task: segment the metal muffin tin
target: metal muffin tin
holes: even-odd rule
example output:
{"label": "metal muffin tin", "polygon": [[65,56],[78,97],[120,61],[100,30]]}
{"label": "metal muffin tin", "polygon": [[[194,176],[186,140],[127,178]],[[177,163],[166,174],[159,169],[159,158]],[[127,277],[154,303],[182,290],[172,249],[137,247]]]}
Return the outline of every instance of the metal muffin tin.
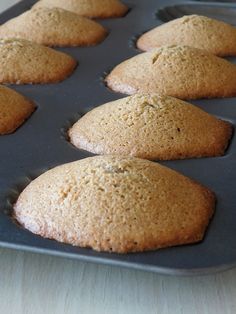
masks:
{"label": "metal muffin tin", "polygon": [[[199,13],[234,23],[236,15],[236,5],[229,3],[170,0],[128,0],[124,1],[130,8],[129,13],[123,18],[104,20],[99,21],[111,32],[105,41],[96,47],[59,49],[79,59],[79,66],[70,78],[59,84],[14,86],[12,87],[34,101],[37,106],[37,110],[24,125],[13,134],[0,137],[0,245],[5,247],[67,257],[85,261],[122,266],[138,269],[168,274],[202,274],[227,269],[236,265],[236,137],[234,136],[224,157],[163,162],[161,163],[184,174],[196,180],[213,190],[217,196],[217,205],[216,212],[203,241],[199,244],[168,248],[150,252],[122,255],[111,253],[100,253],[92,250],[75,247],[39,237],[18,226],[11,217],[12,207],[22,189],[34,178],[48,169],[57,165],[77,160],[92,155],[86,152],[78,150],[67,141],[66,131],[79,116],[92,108],[109,101],[115,100],[124,96],[110,91],[103,83],[104,74],[122,61],[139,53],[134,44],[134,39],[142,33],[166,21],[184,14]],[[191,102],[210,113],[236,124],[236,97],[225,99],[200,100]],[[30,8],[35,1],[25,0],[3,13],[0,17],[0,23],[20,14]],[[230,58],[231,62],[236,62],[236,58]]]}

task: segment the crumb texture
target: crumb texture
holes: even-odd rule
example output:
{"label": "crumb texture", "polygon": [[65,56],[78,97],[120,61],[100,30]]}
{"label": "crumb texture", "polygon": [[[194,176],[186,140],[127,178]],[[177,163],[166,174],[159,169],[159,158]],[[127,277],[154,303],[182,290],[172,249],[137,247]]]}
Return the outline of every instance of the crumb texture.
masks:
{"label": "crumb texture", "polygon": [[182,17],[161,25],[147,32],[140,37],[137,42],[137,47],[142,50],[147,51],[167,45],[185,45],[205,50],[213,54],[220,56],[236,56],[236,28],[226,23],[205,16],[197,15],[190,15]]}
{"label": "crumb texture", "polygon": [[0,85],[0,135],[8,134],[14,132],[32,113],[35,109],[34,104],[23,96],[13,90],[6,87]]}
{"label": "crumb texture", "polygon": [[17,38],[26,39],[43,45],[52,46],[87,46],[94,45],[102,41],[107,36],[107,31],[98,23],[89,19],[78,15],[72,12],[58,8],[39,7],[26,12],[17,17],[10,20],[1,26],[0,27],[0,38]]}
{"label": "crumb texture", "polygon": [[69,132],[71,142],[77,147],[91,152],[97,154],[106,154],[127,155],[154,160],[157,159],[162,160],[223,155],[231,136],[232,130],[232,126],[227,122],[220,120],[191,104],[169,96],[163,96],[156,94],[138,94],[108,103],[98,107],[89,112],[76,123],[74,125]]}
{"label": "crumb texture", "polygon": [[133,94],[138,92],[151,93],[159,93],[183,99],[214,98],[229,97],[236,95],[236,65],[229,62],[223,59],[213,55],[203,50],[186,46],[167,46],[160,48],[156,48],[149,52],[142,53],[123,62],[114,68],[106,79],[106,84],[113,90],[125,94]]}
{"label": "crumb texture", "polygon": [[61,0],[39,0],[34,6],[34,8],[43,7],[58,7],[75,13],[80,15],[92,18],[103,18],[122,17],[127,13],[128,9],[121,1],[117,0]]}
{"label": "crumb texture", "polygon": [[0,57],[1,61],[0,68],[0,83],[32,84],[41,83],[49,83],[58,82],[63,80],[72,73],[76,65],[76,61],[73,58],[66,54],[37,44],[23,39],[0,39]]}
{"label": "crumb texture", "polygon": [[90,247],[99,251],[111,251],[121,253],[152,250],[164,247],[189,243],[200,241],[203,237],[206,228],[213,213],[215,200],[213,193],[207,189],[178,173],[156,163],[136,158],[108,156],[99,156],[85,159],[57,167],[43,174],[27,186],[20,196],[14,208],[15,218],[27,229],[36,234],[59,241],[82,247]]}

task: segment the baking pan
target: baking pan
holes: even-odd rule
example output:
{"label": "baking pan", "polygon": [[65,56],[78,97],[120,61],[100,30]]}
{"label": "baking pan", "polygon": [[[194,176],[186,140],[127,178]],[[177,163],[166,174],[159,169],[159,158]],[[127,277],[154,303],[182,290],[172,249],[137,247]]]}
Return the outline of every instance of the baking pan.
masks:
{"label": "baking pan", "polygon": [[[217,196],[217,206],[215,215],[202,242],[198,244],[162,249],[151,252],[121,255],[112,253],[101,253],[88,249],[75,247],[39,237],[20,227],[11,219],[12,207],[22,189],[33,179],[46,170],[57,165],[77,160],[91,155],[72,146],[67,140],[66,131],[80,116],[92,108],[109,101],[125,96],[111,91],[103,84],[104,75],[116,65],[122,61],[139,53],[134,43],[134,39],[140,34],[166,21],[184,14],[202,13],[232,23],[236,16],[236,7],[231,3],[210,2],[166,0],[129,0],[124,1],[130,8],[129,13],[123,18],[105,20],[99,21],[109,30],[110,34],[103,43],[96,47],[59,49],[75,57],[79,62],[79,66],[71,77],[60,84],[14,86],[12,87],[37,103],[37,110],[27,122],[13,134],[0,137],[0,246],[72,258],[80,260],[122,266],[167,274],[203,274],[227,269],[236,265],[236,140],[235,135],[225,156],[217,158],[208,158],[163,162],[161,163],[184,174],[196,180],[213,190]],[[229,121],[235,125],[236,121],[236,98],[201,100],[191,102],[204,110],[221,118]],[[0,24],[30,8],[35,1],[25,0],[3,13],[0,17]],[[236,59],[230,58],[233,63]]]}

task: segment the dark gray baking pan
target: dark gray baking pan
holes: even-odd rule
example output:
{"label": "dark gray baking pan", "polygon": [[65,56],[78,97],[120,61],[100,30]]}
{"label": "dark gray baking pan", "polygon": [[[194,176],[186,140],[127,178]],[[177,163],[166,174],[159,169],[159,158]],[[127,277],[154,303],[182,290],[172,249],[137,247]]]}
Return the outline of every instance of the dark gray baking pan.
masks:
{"label": "dark gray baking pan", "polygon": [[[60,84],[13,86],[13,88],[35,101],[37,105],[37,110],[27,122],[13,134],[0,137],[0,245],[5,247],[73,258],[80,260],[122,266],[167,274],[203,274],[226,269],[236,266],[236,137],[232,139],[231,144],[224,157],[162,162],[167,166],[178,171],[200,182],[214,191],[217,196],[217,204],[216,213],[209,227],[204,240],[199,244],[163,249],[152,252],[122,255],[96,252],[90,249],[83,249],[39,237],[18,226],[11,218],[12,206],[22,189],[34,178],[44,171],[57,165],[90,156],[91,154],[76,149],[68,142],[65,134],[69,126],[82,114],[92,108],[105,102],[117,99],[125,96],[108,90],[103,81],[104,74],[120,62],[139,53],[134,44],[134,38],[138,35],[165,21],[168,14],[168,20],[185,14],[200,13],[226,20],[232,23],[235,18],[236,9],[233,4],[192,1],[192,2],[160,0],[126,0],[126,4],[130,7],[130,12],[123,18],[100,21],[111,32],[104,42],[97,47],[85,48],[75,48],[61,49],[79,60],[79,66],[71,77]],[[201,100],[192,102],[208,112],[236,124],[236,98],[226,99]],[[21,2],[0,16],[0,24],[30,8],[35,1],[27,0]]]}

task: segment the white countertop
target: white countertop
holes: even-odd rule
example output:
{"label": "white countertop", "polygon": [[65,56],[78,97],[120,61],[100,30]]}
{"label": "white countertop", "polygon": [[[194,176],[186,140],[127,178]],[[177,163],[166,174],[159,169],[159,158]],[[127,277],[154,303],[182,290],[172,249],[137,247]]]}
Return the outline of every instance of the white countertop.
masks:
{"label": "white countertop", "polygon": [[[175,277],[163,276],[156,274],[105,266],[84,263],[72,260],[14,251],[12,250],[0,249],[0,314],[7,314],[99,314],[127,314],[206,314],[236,314],[236,269],[215,275],[198,277]],[[17,2],[17,0],[0,0],[0,11]]]}

